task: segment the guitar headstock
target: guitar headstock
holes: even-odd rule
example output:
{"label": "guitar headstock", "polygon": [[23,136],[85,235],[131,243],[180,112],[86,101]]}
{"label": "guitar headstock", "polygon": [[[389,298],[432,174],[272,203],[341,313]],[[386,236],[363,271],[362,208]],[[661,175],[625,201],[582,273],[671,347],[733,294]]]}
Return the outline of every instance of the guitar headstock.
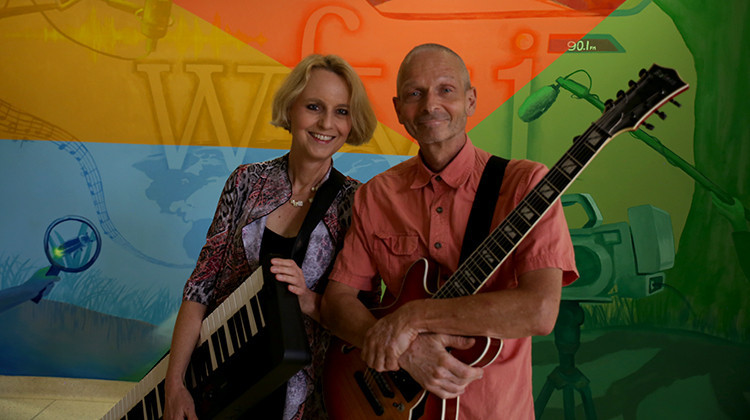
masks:
{"label": "guitar headstock", "polygon": [[657,109],[669,101],[677,105],[673,98],[688,88],[688,84],[681,79],[675,70],[653,64],[649,70],[640,70],[639,81],[629,81],[630,88],[626,91],[619,91],[615,100],[609,100],[605,102],[605,110],[603,115],[595,124],[607,132],[612,137],[623,131],[634,131],[642,125],[647,128],[654,128],[649,124],[644,122],[651,114],[656,113],[663,120],[667,115]]}

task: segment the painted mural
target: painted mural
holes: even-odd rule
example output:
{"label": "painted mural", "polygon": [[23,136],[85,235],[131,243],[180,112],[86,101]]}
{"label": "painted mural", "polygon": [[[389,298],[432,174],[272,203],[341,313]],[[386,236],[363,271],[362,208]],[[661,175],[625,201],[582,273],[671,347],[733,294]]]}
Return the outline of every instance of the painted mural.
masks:
{"label": "painted mural", "polygon": [[269,125],[271,97],[288,70],[309,53],[337,53],[351,62],[364,81],[379,121],[373,140],[360,147],[345,146],[334,158],[337,169],[362,181],[414,155],[417,149],[396,119],[391,103],[398,64],[410,48],[425,41],[443,43],[463,55],[478,91],[478,111],[468,122],[473,143],[503,157],[538,160],[551,167],[602,112],[604,104],[654,63],[675,69],[691,87],[662,109],[667,117],[651,116],[649,126],[615,137],[585,170],[563,198],[581,278],[565,290],[555,334],[534,339],[534,372],[537,412],[539,418],[749,418],[750,409],[750,134],[743,100],[750,92],[750,60],[743,52],[750,39],[750,5],[744,0],[711,3],[695,0],[479,0],[468,2],[441,0],[264,1],[196,0],[68,1],[8,0],[0,8],[0,227],[0,375],[57,376],[138,381],[166,353],[183,286],[196,261],[225,179],[238,164],[273,159],[289,149],[289,133]]}

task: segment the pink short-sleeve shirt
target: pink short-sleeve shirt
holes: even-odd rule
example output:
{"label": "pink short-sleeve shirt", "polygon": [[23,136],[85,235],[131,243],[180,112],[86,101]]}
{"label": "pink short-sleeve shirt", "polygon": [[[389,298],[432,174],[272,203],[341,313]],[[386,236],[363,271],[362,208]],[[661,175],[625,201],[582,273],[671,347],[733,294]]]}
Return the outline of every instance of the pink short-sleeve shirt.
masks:
{"label": "pink short-sleeve shirt", "polygon": [[[490,154],[474,146],[468,138],[466,144],[450,164],[439,173],[431,172],[418,155],[378,175],[360,188],[355,195],[352,223],[329,279],[363,290],[371,291],[379,286],[381,277],[390,293],[397,295],[404,277],[411,264],[421,258],[426,258],[440,268],[441,280],[447,279],[457,268],[466,225],[482,172]],[[527,338],[505,340],[501,356],[491,365],[486,367],[483,379],[472,383],[461,398],[461,419],[513,418],[534,418],[531,382],[531,339]],[[563,286],[577,279],[573,248],[559,199],[509,256],[479,292],[515,288],[520,274],[542,268],[559,268],[563,270]],[[544,165],[526,160],[511,160],[507,167],[493,218],[492,228],[496,227],[547,172]]]}

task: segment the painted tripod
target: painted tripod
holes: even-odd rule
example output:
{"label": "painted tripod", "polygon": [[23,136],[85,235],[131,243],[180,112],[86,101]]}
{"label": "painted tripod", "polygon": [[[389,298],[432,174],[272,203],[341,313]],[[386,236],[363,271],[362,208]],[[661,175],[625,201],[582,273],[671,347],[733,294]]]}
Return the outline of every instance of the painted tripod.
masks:
{"label": "painted tripod", "polygon": [[554,340],[559,356],[559,364],[549,375],[539,395],[535,401],[535,417],[539,420],[554,390],[563,389],[564,416],[565,420],[575,419],[575,409],[574,392],[577,391],[581,395],[586,419],[595,420],[596,414],[588,379],[575,365],[575,354],[580,346],[580,327],[584,321],[584,313],[578,301],[572,300],[563,300],[560,305],[560,309],[554,330]]}

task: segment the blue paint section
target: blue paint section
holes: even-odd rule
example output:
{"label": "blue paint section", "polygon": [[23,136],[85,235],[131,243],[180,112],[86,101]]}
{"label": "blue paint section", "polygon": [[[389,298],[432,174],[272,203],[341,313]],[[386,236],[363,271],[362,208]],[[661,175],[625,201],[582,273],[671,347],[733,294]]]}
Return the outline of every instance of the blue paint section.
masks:
{"label": "blue paint section", "polygon": [[[81,273],[62,273],[40,303],[26,302],[0,313],[0,321],[15,327],[6,329],[2,342],[16,342],[0,351],[0,374],[10,374],[120,378],[135,374],[139,367],[116,368],[120,358],[89,359],[95,367],[76,363],[74,355],[83,351],[63,336],[83,337],[102,334],[112,340],[99,346],[141,347],[146,354],[130,358],[146,365],[167,347],[174,314],[178,308],[185,279],[189,276],[202,245],[224,182],[233,169],[225,162],[226,151],[215,147],[188,147],[181,168],[168,167],[168,156],[177,152],[167,146],[46,141],[0,140],[0,175],[6,181],[0,184],[0,228],[7,239],[0,244],[0,291],[24,284],[40,269],[48,266],[43,240],[47,227],[62,216],[76,215],[90,220],[101,234],[101,253],[92,267]],[[334,155],[335,166],[345,174],[364,181],[409,157],[348,153]],[[25,357],[41,340],[65,348],[71,359],[64,362],[39,363],[39,359]],[[273,159],[286,150],[247,149],[244,154],[246,163]],[[30,330],[38,340],[19,339]],[[50,320],[65,319],[51,331]]]}

